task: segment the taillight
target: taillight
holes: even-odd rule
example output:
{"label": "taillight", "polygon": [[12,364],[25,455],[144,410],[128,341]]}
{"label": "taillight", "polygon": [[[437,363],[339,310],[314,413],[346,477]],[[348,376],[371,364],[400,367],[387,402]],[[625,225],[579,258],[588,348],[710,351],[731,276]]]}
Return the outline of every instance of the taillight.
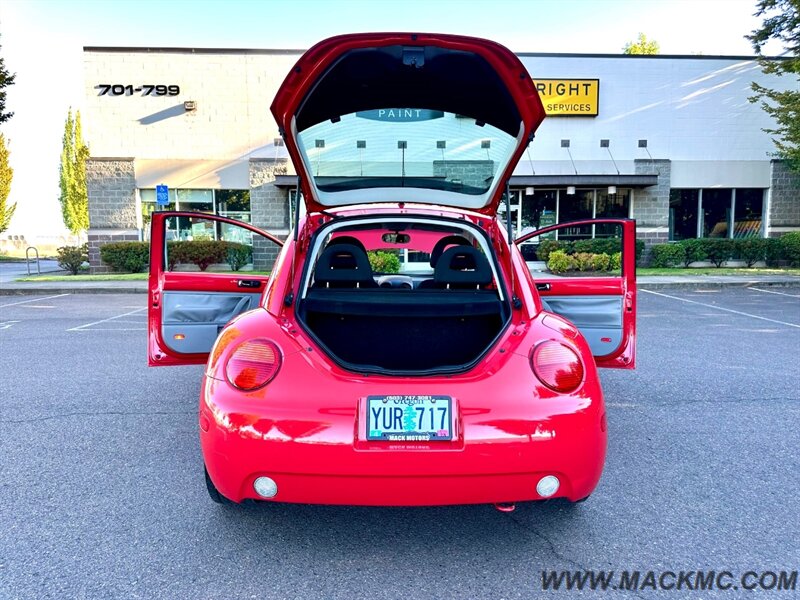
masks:
{"label": "taillight", "polygon": [[535,347],[530,359],[532,369],[541,382],[549,388],[560,393],[567,393],[573,391],[581,384],[584,374],[584,369],[581,359],[575,351],[560,342],[550,340],[543,342]]}
{"label": "taillight", "polygon": [[233,350],[225,366],[226,379],[235,387],[245,391],[251,391],[264,386],[272,380],[279,370],[282,360],[279,348],[274,342],[264,339],[252,339],[241,344]]}

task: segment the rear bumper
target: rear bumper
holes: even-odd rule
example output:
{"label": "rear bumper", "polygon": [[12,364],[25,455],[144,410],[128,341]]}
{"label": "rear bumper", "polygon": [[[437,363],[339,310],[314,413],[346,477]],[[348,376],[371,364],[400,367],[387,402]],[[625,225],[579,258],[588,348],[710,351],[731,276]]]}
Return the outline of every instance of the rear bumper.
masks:
{"label": "rear bumper", "polygon": [[[388,506],[417,506],[509,502],[543,499],[536,493],[536,484],[544,475],[555,475],[561,483],[555,496],[577,501],[591,494],[600,479],[606,452],[605,412],[600,388],[596,379],[587,380],[576,395],[542,397],[524,357],[510,360],[500,372],[459,383],[452,379],[407,383],[401,391],[396,383],[376,378],[339,380],[312,368],[283,387],[279,377],[264,390],[250,394],[238,393],[226,383],[206,376],[201,390],[200,435],[205,464],[216,488],[230,500],[260,499],[252,486],[258,476],[268,476],[277,483],[278,493],[272,501],[298,503]],[[383,393],[450,394],[456,403],[458,437],[451,442],[409,443],[366,442],[360,434],[359,404],[366,395]],[[305,357],[286,357],[285,370]]]}

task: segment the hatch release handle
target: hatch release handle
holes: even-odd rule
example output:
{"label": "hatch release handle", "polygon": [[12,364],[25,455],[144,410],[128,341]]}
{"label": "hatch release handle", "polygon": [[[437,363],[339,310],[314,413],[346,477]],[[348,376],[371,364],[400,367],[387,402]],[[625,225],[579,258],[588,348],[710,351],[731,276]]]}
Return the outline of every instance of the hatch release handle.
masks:
{"label": "hatch release handle", "polygon": [[425,60],[424,51],[424,47],[404,47],[402,58],[404,66],[412,66],[416,68],[420,68],[424,66]]}

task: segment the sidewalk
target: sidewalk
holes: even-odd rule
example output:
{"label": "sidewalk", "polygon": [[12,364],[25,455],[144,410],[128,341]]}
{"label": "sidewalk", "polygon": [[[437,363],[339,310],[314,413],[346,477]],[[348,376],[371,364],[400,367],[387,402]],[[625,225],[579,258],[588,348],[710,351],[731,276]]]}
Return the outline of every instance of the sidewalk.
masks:
{"label": "sidewalk", "polygon": [[[800,276],[784,275],[743,275],[709,275],[693,276],[689,275],[673,276],[640,276],[637,280],[638,289],[682,288],[687,289],[715,289],[729,287],[800,287]],[[81,281],[67,282],[0,282],[0,295],[35,294],[51,295],[65,294],[134,293],[147,293],[148,281]]]}

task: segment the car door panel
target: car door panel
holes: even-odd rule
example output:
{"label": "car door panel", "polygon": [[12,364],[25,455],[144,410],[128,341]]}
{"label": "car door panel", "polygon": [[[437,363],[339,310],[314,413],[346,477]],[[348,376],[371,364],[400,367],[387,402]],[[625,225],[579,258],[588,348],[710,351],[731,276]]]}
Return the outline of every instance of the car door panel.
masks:
{"label": "car door panel", "polygon": [[603,367],[631,369],[635,367],[635,326],[636,304],[635,255],[635,221],[628,219],[595,219],[551,226],[527,234],[514,241],[519,244],[532,240],[552,239],[553,234],[559,230],[594,225],[617,225],[620,229],[621,269],[615,274],[600,273],[594,274],[585,272],[556,274],[546,271],[534,273],[533,279],[544,308],[569,320],[579,329],[589,345],[598,366]]}
{"label": "car door panel", "polygon": [[259,306],[269,278],[268,274],[249,271],[222,272],[200,271],[171,271],[166,240],[166,220],[176,216],[235,225],[280,246],[281,240],[249,224],[220,216],[172,211],[152,213],[148,321],[148,361],[151,366],[166,366],[204,363],[220,331],[235,316]]}
{"label": "car door panel", "polygon": [[221,329],[234,317],[243,312],[258,307],[261,293],[234,293],[167,291],[162,295],[162,337],[165,343],[171,350],[185,354],[209,352]]}

